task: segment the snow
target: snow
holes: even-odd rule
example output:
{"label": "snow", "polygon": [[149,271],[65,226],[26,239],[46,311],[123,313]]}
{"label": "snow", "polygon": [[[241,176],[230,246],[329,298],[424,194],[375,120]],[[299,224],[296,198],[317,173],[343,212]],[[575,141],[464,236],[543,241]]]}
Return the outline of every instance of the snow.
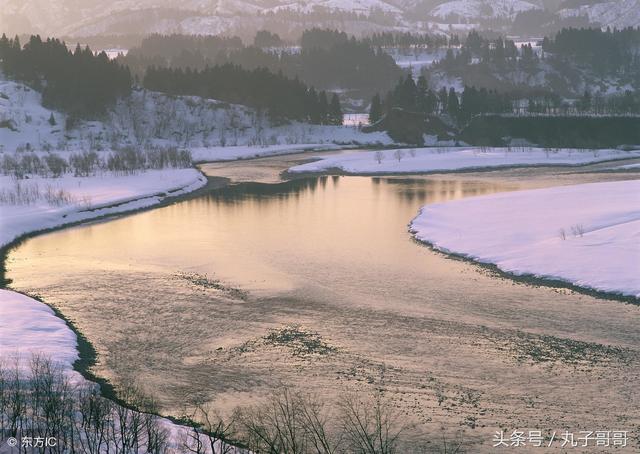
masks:
{"label": "snow", "polygon": [[[443,148],[418,148],[380,151],[352,152],[326,156],[317,161],[296,166],[289,169],[290,173],[321,172],[331,169],[338,169],[344,172],[354,174],[414,173],[423,172],[435,172],[515,166],[542,165],[580,165],[602,161],[640,157],[640,151],[602,150],[593,151],[566,149],[549,151],[537,148],[526,149],[522,151],[514,151],[520,149],[496,148],[483,149],[477,148]],[[376,159],[381,156],[381,163]],[[400,152],[400,160],[397,159]]]}
{"label": "snow", "polygon": [[73,364],[78,358],[76,337],[63,320],[57,317],[49,307],[29,297],[10,291],[0,289],[0,362],[6,366],[18,363],[24,367],[29,358],[33,355],[41,355],[50,358],[63,367],[75,381],[82,379],[80,375],[72,369]]}
{"label": "snow", "polygon": [[453,0],[440,4],[431,11],[431,15],[438,18],[445,19],[451,15],[455,15],[469,19],[490,18],[514,18],[518,13],[534,9],[538,9],[540,7],[531,2],[520,0]]}
{"label": "snow", "polygon": [[489,195],[424,206],[409,227],[417,239],[433,245],[436,249],[461,255],[481,262],[494,264],[504,271],[518,275],[529,275],[562,280],[580,287],[640,297],[640,180],[597,183]]}
{"label": "snow", "polygon": [[557,14],[561,17],[566,17],[587,16],[591,22],[600,24],[603,27],[613,27],[621,29],[627,27],[637,27],[640,23],[640,0],[604,0],[599,2],[595,2],[570,8],[561,9]]}
{"label": "snow", "polygon": [[[77,337],[61,318],[57,317],[51,308],[36,300],[15,292],[0,289],[0,365],[9,368],[17,366],[22,373],[29,373],[30,358],[37,356],[49,359],[60,368],[72,385],[80,386],[86,384],[94,386],[92,382],[86,381],[81,374],[73,369],[73,364],[79,357],[77,350]],[[178,425],[165,418],[159,418],[158,423],[167,432],[168,452],[185,452],[184,442],[193,436],[188,427]],[[212,453],[206,437],[202,434],[203,452]],[[236,453],[247,452],[240,449],[233,449],[228,452]],[[220,442],[216,441],[216,449],[220,449]]]}
{"label": "snow", "polygon": [[[279,125],[272,125],[267,118],[244,106],[190,96],[169,96],[159,93],[136,89],[129,98],[120,101],[105,117],[104,121],[81,121],[76,128],[65,130],[67,115],[42,107],[40,94],[22,84],[2,79],[0,74],[0,153],[27,150],[46,152],[77,152],[83,150],[102,151],[129,146],[138,147],[157,146],[166,147],[171,146],[194,149],[210,149],[206,154],[206,159],[217,159],[215,152],[225,153],[224,148],[242,146],[258,148],[276,147],[306,149],[342,144],[358,144],[362,145],[389,144],[393,142],[385,132],[365,133],[352,126],[311,125],[297,122]],[[48,121],[53,114],[56,124],[52,125]]]}
{"label": "snow", "polygon": [[420,75],[423,68],[428,68],[438,61],[444,58],[446,54],[446,48],[439,48],[431,50],[421,49],[414,49],[413,52],[408,52],[398,49],[386,50],[391,55],[398,66],[404,69],[411,69],[413,77],[417,79]]}

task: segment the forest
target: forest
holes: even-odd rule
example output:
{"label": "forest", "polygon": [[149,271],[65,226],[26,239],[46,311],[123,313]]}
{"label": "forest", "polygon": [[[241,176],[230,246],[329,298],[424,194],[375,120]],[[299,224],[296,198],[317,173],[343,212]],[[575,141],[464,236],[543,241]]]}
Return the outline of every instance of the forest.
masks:
{"label": "forest", "polygon": [[280,73],[275,74],[264,68],[248,70],[232,64],[225,64],[200,70],[161,68],[148,68],[142,84],[146,89],[177,95],[194,95],[252,107],[268,113],[273,120],[292,119],[306,121],[316,124],[342,124],[343,115],[338,97],[334,93],[330,98],[325,91],[317,92],[313,87],[309,88],[297,79],[290,79]]}
{"label": "forest", "polygon": [[108,58],[104,52],[96,55],[88,48],[77,47],[71,52],[64,43],[56,39],[49,38],[44,41],[38,36],[32,36],[23,47],[18,37],[10,39],[3,35],[0,39],[0,69],[9,77],[26,83],[42,93],[44,105],[78,116],[90,118],[101,114],[121,96],[125,96],[131,91],[132,79],[128,68]]}
{"label": "forest", "polygon": [[283,41],[275,34],[258,33],[253,46],[243,46],[238,38],[230,38],[172,35],[153,35],[144,39],[141,45],[130,50],[126,56],[119,57],[118,61],[129,66],[134,74],[142,76],[147,67],[154,66],[158,67],[202,69],[208,66],[229,64],[238,65],[246,69],[266,68],[275,73],[281,72],[288,77],[298,78],[308,85],[329,90],[338,88],[364,90],[370,93],[390,89],[402,75],[402,71],[395,63],[392,57],[376,46],[383,43],[381,36],[375,39],[379,42],[374,45],[374,38],[359,40],[342,32],[314,28],[304,31],[299,41],[299,49],[284,50],[270,47]]}

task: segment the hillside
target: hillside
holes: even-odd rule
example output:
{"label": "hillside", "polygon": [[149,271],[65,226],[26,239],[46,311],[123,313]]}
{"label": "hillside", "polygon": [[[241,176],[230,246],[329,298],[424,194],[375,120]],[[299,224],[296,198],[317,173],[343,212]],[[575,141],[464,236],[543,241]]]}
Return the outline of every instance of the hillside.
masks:
{"label": "hillside", "polygon": [[308,144],[361,143],[389,143],[391,139],[384,133],[364,134],[352,127],[311,125],[295,122],[274,125],[264,116],[247,107],[191,96],[171,96],[146,90],[136,90],[129,97],[122,99],[99,121],[83,121],[72,118],[61,112],[43,107],[40,93],[22,84],[4,79],[0,76],[0,156],[26,151],[47,152],[107,151],[132,146],[148,148],[161,147],[183,147],[208,149],[241,146],[255,146],[258,153],[261,148],[277,146],[293,147]]}
{"label": "hillside", "polygon": [[592,23],[615,27],[640,25],[640,0],[398,0],[311,0],[307,2],[294,2],[287,0],[125,0],[107,3],[90,0],[85,2],[60,0],[5,0],[0,15],[0,31],[10,34],[27,32],[61,36],[89,36],[105,34],[130,34],[133,29],[138,34],[158,33],[236,34],[248,39],[260,28],[275,30],[283,36],[293,36],[309,26],[332,26],[352,33],[363,34],[384,30],[437,31],[462,30],[473,27],[491,30],[511,31],[511,26],[519,20],[520,13],[547,10],[542,18],[535,18],[541,27],[550,21],[573,23]]}

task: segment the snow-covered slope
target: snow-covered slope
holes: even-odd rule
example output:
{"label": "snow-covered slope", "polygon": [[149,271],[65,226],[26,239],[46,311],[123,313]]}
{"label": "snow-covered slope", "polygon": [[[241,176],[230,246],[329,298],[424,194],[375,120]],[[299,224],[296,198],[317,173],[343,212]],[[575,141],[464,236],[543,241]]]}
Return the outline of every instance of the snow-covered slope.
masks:
{"label": "snow-covered slope", "polygon": [[142,90],[134,91],[131,96],[120,101],[106,116],[102,121],[85,121],[66,129],[67,118],[65,114],[42,107],[40,94],[22,84],[2,79],[0,74],[0,153],[30,150],[44,152],[55,151],[60,152],[85,150],[102,151],[128,146],[170,146],[219,149],[228,146],[250,146],[254,147],[331,144],[387,144],[392,143],[386,133],[365,134],[352,127],[344,126],[323,126],[295,123],[273,126],[264,115],[258,115],[253,109],[214,100],[185,96],[169,96],[159,93]]}
{"label": "snow-covered slope", "polygon": [[558,14],[562,17],[587,16],[591,22],[598,23],[603,26],[607,26],[621,28],[632,26],[633,27],[640,25],[640,0],[603,0],[598,2],[594,2],[576,7],[561,9]]}
{"label": "snow-covered slope", "polygon": [[[430,30],[448,30],[448,23],[491,26],[492,20],[513,20],[518,13],[534,9],[562,7],[560,1],[538,0],[311,0],[303,2],[284,0],[122,0],[111,2],[101,2],[97,0],[3,0],[0,10],[0,31],[11,33],[33,33],[75,36],[85,36],[98,34],[165,33],[182,33],[205,34],[234,33],[250,38],[256,30],[274,23],[265,18],[284,12],[289,15],[280,17],[280,32],[287,33],[295,29],[334,25],[354,33],[365,33],[383,29],[392,30],[419,31],[429,24]],[[562,17],[575,16],[586,16],[604,26],[640,25],[639,0],[590,0],[582,4],[565,6],[558,14]],[[358,13],[359,19],[335,17],[334,22],[314,23],[302,18],[295,25],[290,16],[291,11],[303,13],[318,11],[339,13],[343,12]],[[370,18],[383,11],[387,16],[383,22]]]}
{"label": "snow-covered slope", "polygon": [[431,244],[438,249],[466,256],[481,262],[496,264],[502,270],[517,274],[530,274],[542,277],[563,280],[582,287],[640,297],[640,180],[598,183],[507,193],[476,197],[425,206],[410,226],[416,238]]}
{"label": "snow-covered slope", "polygon": [[539,6],[531,2],[522,0],[452,0],[441,4],[433,9],[431,15],[435,18],[445,19],[450,16],[454,15],[469,20],[473,20],[493,18],[504,18],[513,19],[518,13],[534,9],[539,9]]}

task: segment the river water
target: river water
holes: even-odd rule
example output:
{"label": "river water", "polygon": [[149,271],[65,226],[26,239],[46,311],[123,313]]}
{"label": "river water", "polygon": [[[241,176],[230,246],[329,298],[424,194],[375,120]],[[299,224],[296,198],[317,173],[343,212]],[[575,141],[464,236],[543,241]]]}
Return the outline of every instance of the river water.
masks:
{"label": "river water", "polygon": [[621,429],[640,425],[640,400],[634,384],[639,382],[640,310],[636,306],[604,300],[566,290],[514,282],[475,265],[447,257],[413,241],[406,226],[424,204],[503,191],[615,178],[609,174],[579,173],[556,169],[519,170],[451,175],[373,178],[369,177],[321,176],[278,182],[278,172],[305,156],[202,166],[207,174],[231,178],[232,185],[168,206],[112,220],[66,229],[31,238],[9,253],[6,270],[14,288],[38,294],[72,320],[99,351],[95,372],[117,384],[133,380],[158,399],[164,413],[176,415],[203,401],[223,411],[260,399],[282,383],[302,392],[319,393],[331,404],[344,392],[370,393],[381,388],[416,425],[416,436],[429,439],[443,431],[474,445],[473,452],[491,452],[491,434],[497,429]]}

